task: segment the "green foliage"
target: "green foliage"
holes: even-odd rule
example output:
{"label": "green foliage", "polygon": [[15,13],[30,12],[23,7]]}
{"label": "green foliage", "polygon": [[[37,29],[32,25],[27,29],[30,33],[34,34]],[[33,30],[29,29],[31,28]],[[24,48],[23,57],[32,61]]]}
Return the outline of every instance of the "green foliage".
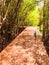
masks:
{"label": "green foliage", "polygon": [[4,0],[5,2],[4,8],[3,6],[2,8],[4,13],[3,16],[5,16],[1,18],[5,19],[1,22],[3,23],[2,26],[2,38],[5,38],[7,40],[8,38],[8,40],[16,36],[17,34],[18,32],[19,34],[19,26],[36,26],[38,24],[39,18],[39,12],[37,6],[36,8],[37,4],[36,0]]}
{"label": "green foliage", "polygon": [[27,21],[31,23],[32,26],[37,26],[39,21],[39,14],[38,7],[37,7],[33,10],[35,11],[30,11],[27,17]]}
{"label": "green foliage", "polygon": [[[35,21],[34,21],[36,18],[35,18],[36,16],[34,15],[34,10],[36,12],[35,14],[37,14],[37,10],[36,10],[37,3],[36,0],[33,1],[33,0],[23,0],[23,2],[18,15],[19,19],[22,22],[21,25],[31,25],[32,26],[34,24],[33,21],[35,22]],[[36,21],[36,22],[38,22]],[[34,19],[34,20],[33,19]]]}

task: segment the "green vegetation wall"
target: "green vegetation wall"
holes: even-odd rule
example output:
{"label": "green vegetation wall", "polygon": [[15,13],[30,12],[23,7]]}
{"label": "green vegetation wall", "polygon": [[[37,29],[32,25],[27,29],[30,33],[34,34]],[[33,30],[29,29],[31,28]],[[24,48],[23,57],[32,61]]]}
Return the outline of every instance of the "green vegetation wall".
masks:
{"label": "green vegetation wall", "polygon": [[25,25],[36,26],[38,24],[39,20],[39,11],[37,6],[39,5],[37,4],[36,0],[23,0],[22,7],[21,5],[20,11],[18,16],[20,21],[20,25]]}
{"label": "green vegetation wall", "polygon": [[32,26],[36,26],[38,24],[39,20],[39,13],[37,5],[38,7],[38,5],[36,1],[37,0],[0,0],[2,1],[1,6],[1,12],[0,16],[2,17],[2,20],[0,21],[2,24],[0,31],[1,29],[1,38],[4,43],[4,40],[8,40],[6,41],[10,40],[10,39],[15,37],[19,32],[19,27],[21,26],[25,26],[23,25],[28,26],[28,25]]}

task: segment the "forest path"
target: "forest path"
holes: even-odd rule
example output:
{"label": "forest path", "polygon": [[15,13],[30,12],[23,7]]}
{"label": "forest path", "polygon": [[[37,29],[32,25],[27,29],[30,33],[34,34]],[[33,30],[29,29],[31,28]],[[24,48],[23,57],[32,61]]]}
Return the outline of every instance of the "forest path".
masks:
{"label": "forest path", "polygon": [[38,36],[35,41],[35,37],[34,34],[37,29],[34,27],[27,27],[23,32],[22,30],[22,34],[21,32],[9,45],[0,53],[0,65],[49,65],[49,58],[43,43],[41,39],[42,39],[41,36]]}

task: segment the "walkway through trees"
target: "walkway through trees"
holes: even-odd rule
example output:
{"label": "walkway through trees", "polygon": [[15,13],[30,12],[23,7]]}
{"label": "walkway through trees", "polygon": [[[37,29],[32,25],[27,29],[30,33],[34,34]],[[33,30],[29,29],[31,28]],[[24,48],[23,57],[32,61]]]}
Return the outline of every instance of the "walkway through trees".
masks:
{"label": "walkway through trees", "polygon": [[37,29],[34,27],[27,27],[24,31],[17,36],[6,48],[0,53],[0,65],[49,65],[49,58],[45,48],[41,39],[42,39],[41,36],[38,36],[35,41],[35,37],[34,34]]}

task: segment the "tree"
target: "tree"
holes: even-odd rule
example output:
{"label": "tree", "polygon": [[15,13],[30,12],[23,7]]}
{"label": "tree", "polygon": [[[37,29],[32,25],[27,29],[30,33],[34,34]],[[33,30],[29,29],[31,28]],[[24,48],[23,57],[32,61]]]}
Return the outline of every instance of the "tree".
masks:
{"label": "tree", "polygon": [[[6,44],[6,41],[11,41],[11,39],[13,39],[19,32],[19,26],[24,25],[30,25],[30,23],[28,23],[28,18],[27,20],[28,15],[31,15],[29,14],[32,10],[32,13],[35,9],[33,8],[35,8],[37,4],[36,0],[32,1],[34,0],[27,0],[29,1],[25,0],[3,0],[2,3],[4,3],[3,6],[1,4],[2,9],[1,7],[3,15],[2,17],[2,21],[1,32],[1,38],[3,41],[4,43],[4,40]],[[21,23],[21,21],[22,21],[22,22]]]}
{"label": "tree", "polygon": [[[4,43],[4,46],[6,46],[7,44],[6,42],[8,42],[11,41],[11,39],[13,39],[15,37],[16,33],[14,32],[15,31],[15,28],[14,27],[15,27],[15,24],[18,23],[18,18],[17,15],[18,15],[18,11],[20,6],[21,6],[21,2],[22,2],[22,0],[12,0],[8,2],[5,2],[5,5],[3,6],[4,7],[4,10],[2,12],[4,12],[4,14],[3,14],[3,18],[2,18],[3,21],[2,21],[2,27],[1,27],[1,39],[2,39],[2,42],[1,43]],[[4,0],[4,1],[7,1],[7,0]],[[17,25],[17,26],[19,26]],[[17,20],[17,21],[16,20]],[[16,21],[16,22],[15,21]],[[16,30],[17,30],[17,29]]]}

